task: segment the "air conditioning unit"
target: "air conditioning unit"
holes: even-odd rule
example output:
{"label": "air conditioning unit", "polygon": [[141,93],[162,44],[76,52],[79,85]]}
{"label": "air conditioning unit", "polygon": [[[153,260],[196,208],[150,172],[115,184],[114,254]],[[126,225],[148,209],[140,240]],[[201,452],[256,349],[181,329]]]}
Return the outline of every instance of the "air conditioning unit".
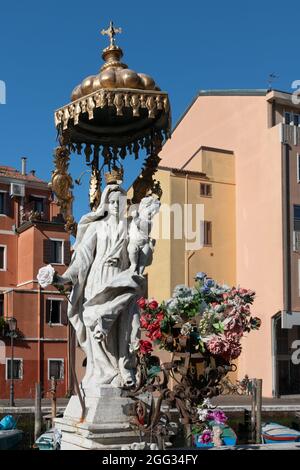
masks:
{"label": "air conditioning unit", "polygon": [[10,189],[10,196],[24,197],[25,195],[25,186],[24,184],[12,183],[11,182]]}

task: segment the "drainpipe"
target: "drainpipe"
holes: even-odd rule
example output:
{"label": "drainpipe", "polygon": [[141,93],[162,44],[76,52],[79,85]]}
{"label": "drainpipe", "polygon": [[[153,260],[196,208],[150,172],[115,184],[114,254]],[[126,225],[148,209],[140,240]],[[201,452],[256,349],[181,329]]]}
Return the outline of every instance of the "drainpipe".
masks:
{"label": "drainpipe", "polygon": [[42,298],[41,287],[39,284],[38,289],[38,296],[37,327],[37,335],[38,339],[37,348],[38,349],[37,356],[37,383],[41,385],[42,386],[41,382],[42,378],[41,373],[41,362],[42,364],[41,357],[41,314]]}
{"label": "drainpipe", "polygon": [[291,233],[290,200],[290,161],[289,163],[290,155],[290,148],[288,144],[283,144],[282,159],[282,179],[283,201],[282,205],[283,211],[283,253],[284,293],[283,304],[285,313],[289,314],[292,310],[291,299]]}
{"label": "drainpipe", "polygon": [[[189,286],[189,262],[191,258],[195,253],[195,251],[187,251],[185,248],[185,285]],[[188,175],[186,172],[185,179],[185,208],[187,208],[188,202]],[[188,211],[185,215],[184,219],[184,223],[188,225],[187,215]]]}

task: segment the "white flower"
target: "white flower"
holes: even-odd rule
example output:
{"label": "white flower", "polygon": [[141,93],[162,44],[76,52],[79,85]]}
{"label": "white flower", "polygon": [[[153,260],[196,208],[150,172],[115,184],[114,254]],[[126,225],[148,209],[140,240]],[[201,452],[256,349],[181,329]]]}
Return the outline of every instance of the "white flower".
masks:
{"label": "white flower", "polygon": [[192,332],[193,328],[193,326],[188,322],[184,324],[181,329],[180,333],[183,335],[187,335]]}
{"label": "white flower", "polygon": [[213,407],[209,398],[205,398],[203,401],[202,406],[204,406],[208,408],[212,408]]}
{"label": "white flower", "polygon": [[172,314],[174,315],[171,315],[172,320],[176,322],[177,323],[181,323],[183,321],[180,315]]}
{"label": "white flower", "polygon": [[132,342],[129,346],[129,351],[130,353],[134,353],[138,351],[139,349],[139,341],[134,341],[136,342]]}
{"label": "white flower", "polygon": [[203,422],[206,421],[208,414],[208,413],[207,409],[198,409],[198,414],[199,420]]}
{"label": "white flower", "polygon": [[46,266],[41,268],[40,269],[37,275],[37,279],[39,283],[42,288],[45,288],[52,284],[54,278],[55,272],[54,268],[53,268],[50,264]]}

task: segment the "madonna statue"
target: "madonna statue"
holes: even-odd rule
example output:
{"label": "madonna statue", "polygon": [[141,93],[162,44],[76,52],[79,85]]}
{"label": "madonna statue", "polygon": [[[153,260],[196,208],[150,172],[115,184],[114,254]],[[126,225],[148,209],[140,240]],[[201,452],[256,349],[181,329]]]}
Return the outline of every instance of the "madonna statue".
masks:
{"label": "madonna statue", "polygon": [[82,217],[78,226],[76,241],[70,266],[62,276],[56,276],[55,281],[60,284],[73,283],[68,312],[68,317],[75,330],[79,343],[86,355],[87,360],[86,373],[82,382],[83,389],[89,394],[105,384],[115,387],[132,387],[135,383],[135,350],[139,340],[139,312],[136,302],[145,292],[145,280],[142,274],[145,266],[152,262],[153,241],[149,236],[152,218],[159,209],[159,202],[150,196],[142,200],[143,211],[136,210],[133,217],[125,217],[126,203],[126,192],[117,184],[108,184],[104,190],[97,210]]}

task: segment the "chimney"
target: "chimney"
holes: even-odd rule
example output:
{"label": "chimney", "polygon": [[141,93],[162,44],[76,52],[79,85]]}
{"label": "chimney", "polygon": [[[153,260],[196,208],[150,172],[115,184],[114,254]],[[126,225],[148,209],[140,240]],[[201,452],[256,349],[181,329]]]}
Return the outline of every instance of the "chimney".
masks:
{"label": "chimney", "polygon": [[27,158],[26,157],[22,157],[21,159],[22,163],[22,175],[26,175],[26,162]]}
{"label": "chimney", "polygon": [[36,170],[31,170],[30,172],[32,176],[35,176]]}

